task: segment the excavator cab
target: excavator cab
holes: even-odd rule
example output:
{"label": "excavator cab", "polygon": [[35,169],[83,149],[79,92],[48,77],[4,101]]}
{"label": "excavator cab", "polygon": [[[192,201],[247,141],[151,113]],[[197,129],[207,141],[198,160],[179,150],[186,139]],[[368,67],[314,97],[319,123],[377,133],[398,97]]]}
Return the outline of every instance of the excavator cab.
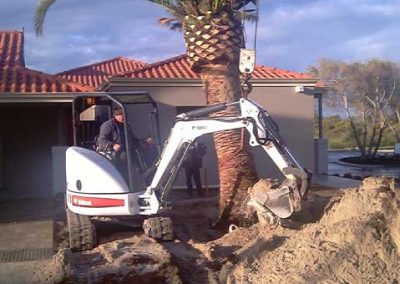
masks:
{"label": "excavator cab", "polygon": [[[110,160],[113,160],[113,153],[104,151],[99,151],[98,142],[98,137],[101,125],[106,121],[112,118],[113,109],[117,108],[121,108],[125,116],[125,124],[124,122],[125,133],[131,132],[137,137],[147,138],[151,137],[158,156],[160,147],[159,122],[157,105],[147,92],[112,92],[108,93],[91,93],[78,95],[73,102],[73,130],[74,146],[95,151],[103,155]],[[137,176],[133,176],[137,171],[139,175],[145,172],[152,166],[146,157],[145,150],[140,147],[127,147],[127,159],[125,167],[129,175],[125,179],[130,191],[138,191],[138,187],[135,185]],[[125,145],[133,145],[132,136],[125,134]],[[139,143],[145,143],[144,139]]]}
{"label": "excavator cab", "polygon": [[146,162],[141,147],[130,148],[132,136],[125,134],[125,140],[127,156],[126,175],[117,169],[117,165],[106,153],[98,151],[97,140],[101,125],[106,121],[112,118],[113,109],[118,108],[122,109],[125,119],[124,127],[125,133],[131,132],[138,138],[142,137],[147,138],[151,137],[158,152],[160,148],[160,142],[158,112],[156,104],[147,92],[114,92],[112,93],[90,93],[78,95],[73,102],[73,135],[74,145],[68,148],[66,152],[66,210],[69,232],[69,240],[71,249],[83,250],[93,248],[96,243],[96,236],[95,227],[91,220],[91,216],[138,216],[140,212],[138,203],[140,198],[147,186],[146,181],[142,174],[151,166]]}

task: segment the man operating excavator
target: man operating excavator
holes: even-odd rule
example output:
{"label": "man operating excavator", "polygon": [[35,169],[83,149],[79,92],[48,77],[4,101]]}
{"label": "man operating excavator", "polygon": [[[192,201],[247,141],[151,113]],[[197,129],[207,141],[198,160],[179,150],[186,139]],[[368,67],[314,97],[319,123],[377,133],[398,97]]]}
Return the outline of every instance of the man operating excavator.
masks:
{"label": "man operating excavator", "polygon": [[101,125],[98,139],[98,143],[99,151],[105,153],[111,153],[111,159],[116,167],[127,182],[128,178],[127,157],[127,147],[126,142],[125,135],[130,135],[129,140],[131,145],[127,145],[132,149],[136,149],[139,145],[139,141],[128,128],[128,133],[126,134],[124,129],[125,117],[122,108],[115,108],[113,111],[113,117]]}

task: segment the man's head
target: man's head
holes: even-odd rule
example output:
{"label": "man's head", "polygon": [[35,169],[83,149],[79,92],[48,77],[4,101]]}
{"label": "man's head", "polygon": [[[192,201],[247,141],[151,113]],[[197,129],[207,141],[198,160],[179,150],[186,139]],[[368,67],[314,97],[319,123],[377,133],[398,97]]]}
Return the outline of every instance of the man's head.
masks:
{"label": "man's head", "polygon": [[115,108],[113,111],[113,115],[115,120],[120,123],[124,123],[124,114],[122,108]]}

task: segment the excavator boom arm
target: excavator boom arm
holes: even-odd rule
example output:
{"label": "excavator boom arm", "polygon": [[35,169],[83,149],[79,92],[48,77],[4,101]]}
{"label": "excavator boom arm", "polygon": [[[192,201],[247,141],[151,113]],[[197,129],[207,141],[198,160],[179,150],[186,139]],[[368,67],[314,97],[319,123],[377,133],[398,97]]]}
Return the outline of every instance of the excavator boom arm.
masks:
{"label": "excavator boom arm", "polygon": [[[276,124],[264,108],[258,105],[251,100],[242,98],[238,101],[229,104],[225,103],[203,108],[190,112],[178,115],[169,137],[165,144],[164,149],[156,165],[157,169],[153,178],[145,193],[141,196],[140,211],[141,215],[150,215],[157,214],[159,210],[164,207],[164,197],[172,185],[179,171],[180,166],[190,145],[200,136],[220,131],[245,128],[250,134],[250,138],[249,142],[252,147],[261,146],[270,157],[285,176],[289,186],[285,186],[283,192],[298,190],[300,196],[304,198],[308,184],[307,173],[294,158],[282,138],[279,134],[279,130]],[[238,106],[241,112],[240,116],[232,117],[234,116],[225,117],[211,118],[206,115],[228,108],[230,106]],[[269,196],[254,194],[254,199],[263,206],[267,206]],[[288,215],[287,211],[286,214],[280,214],[281,216]],[[289,211],[293,212],[292,207]]]}

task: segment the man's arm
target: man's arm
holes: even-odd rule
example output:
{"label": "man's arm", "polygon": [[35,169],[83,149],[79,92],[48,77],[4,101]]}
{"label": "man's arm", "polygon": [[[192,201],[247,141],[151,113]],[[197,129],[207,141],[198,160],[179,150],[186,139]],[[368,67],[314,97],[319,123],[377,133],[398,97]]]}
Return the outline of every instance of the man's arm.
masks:
{"label": "man's arm", "polygon": [[131,130],[131,129],[128,125],[128,132],[130,143],[130,147],[133,147],[135,149],[141,147],[141,143],[140,139],[139,139],[135,136]]}
{"label": "man's arm", "polygon": [[98,140],[99,147],[101,151],[103,151],[112,150],[113,148],[114,141],[112,139],[112,127],[110,123],[103,123],[100,128],[100,130]]}

